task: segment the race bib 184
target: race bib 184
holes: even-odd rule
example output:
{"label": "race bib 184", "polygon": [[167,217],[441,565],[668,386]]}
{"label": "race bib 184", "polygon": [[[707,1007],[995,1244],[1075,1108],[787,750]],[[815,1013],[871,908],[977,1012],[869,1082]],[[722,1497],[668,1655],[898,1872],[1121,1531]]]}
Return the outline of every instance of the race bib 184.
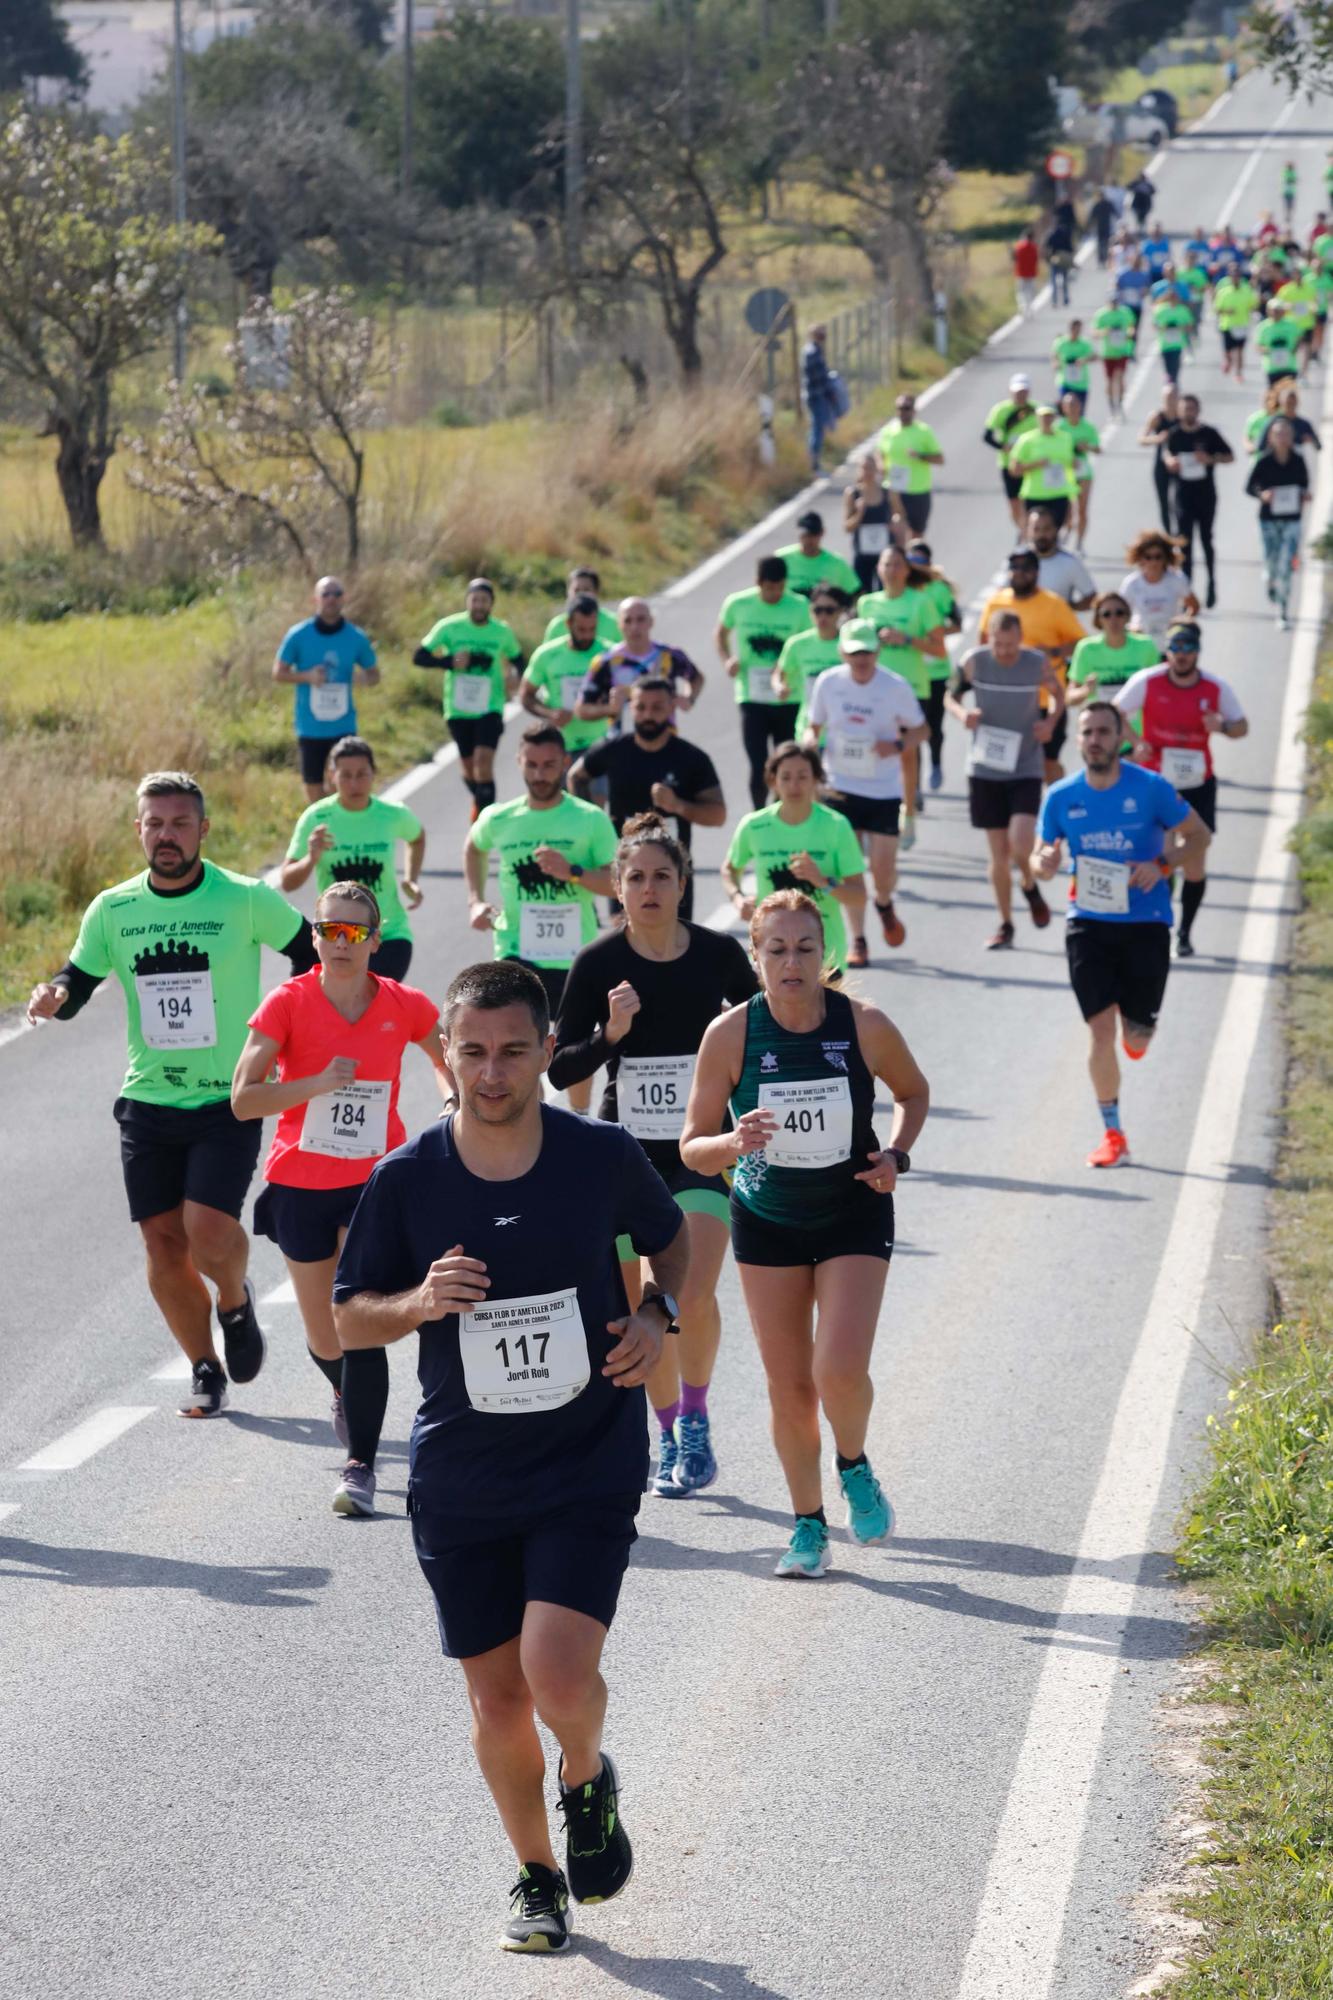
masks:
{"label": "race bib 184", "polygon": [[380,1158],[387,1149],[387,1132],[391,1084],[386,1081],[354,1081],[335,1092],[317,1096],[307,1103],[298,1150],[344,1159]]}

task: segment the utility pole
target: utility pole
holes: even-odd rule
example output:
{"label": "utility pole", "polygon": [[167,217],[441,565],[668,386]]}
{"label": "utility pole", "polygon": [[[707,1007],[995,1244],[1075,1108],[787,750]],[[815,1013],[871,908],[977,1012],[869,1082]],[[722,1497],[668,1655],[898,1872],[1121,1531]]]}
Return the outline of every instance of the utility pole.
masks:
{"label": "utility pole", "polygon": [[683,36],[683,110],[682,121],[683,135],[687,144],[692,143],[693,133],[692,126],[693,98],[695,65],[695,0],[681,0]]}
{"label": "utility pole", "polygon": [[402,191],[406,194],[411,190],[414,170],[414,60],[415,0],[404,0],[403,91],[400,178]]}
{"label": "utility pole", "polygon": [[566,84],[564,169],[567,260],[571,270],[578,264],[583,186],[583,120],[580,0],[566,0]]}
{"label": "utility pole", "polygon": [[[183,36],[183,0],[173,0],[173,32],[172,77],[173,81],[172,132],[173,215],[176,223],[182,226],[186,223],[186,130],[185,75]],[[188,308],[183,283],[175,314],[173,365],[174,378],[179,384],[185,380]],[[186,266],[182,257],[182,273]]]}
{"label": "utility pole", "polygon": [[826,35],[830,40],[836,35],[838,27],[839,0],[824,0],[825,26]]}

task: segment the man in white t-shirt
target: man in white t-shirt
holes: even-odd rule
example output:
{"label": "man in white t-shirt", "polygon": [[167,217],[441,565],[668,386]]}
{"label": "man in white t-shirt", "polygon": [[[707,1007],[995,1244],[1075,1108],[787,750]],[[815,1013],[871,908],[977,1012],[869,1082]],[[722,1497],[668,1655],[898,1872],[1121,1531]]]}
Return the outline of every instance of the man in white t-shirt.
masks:
{"label": "man in white t-shirt", "polygon": [[[900,815],[903,797],[902,751],[925,741],[929,730],[920,704],[906,679],[878,665],[879,636],[873,621],[857,619],[843,625],[838,640],[846,665],[826,669],[816,680],[810,703],[806,743],[817,746],[822,736],[827,780],[826,803],[846,816],[867,852],[884,939],[892,948],[903,945],[907,933],[893,906]],[[855,957],[864,946],[864,892],[859,903],[848,904]]]}
{"label": "man in white t-shirt", "polygon": [[1092,603],[1097,590],[1094,580],[1081,556],[1060,544],[1055,517],[1046,508],[1034,507],[1028,514],[1027,543],[1036,550],[1039,560],[1038,588],[1058,595],[1077,612],[1085,611]]}

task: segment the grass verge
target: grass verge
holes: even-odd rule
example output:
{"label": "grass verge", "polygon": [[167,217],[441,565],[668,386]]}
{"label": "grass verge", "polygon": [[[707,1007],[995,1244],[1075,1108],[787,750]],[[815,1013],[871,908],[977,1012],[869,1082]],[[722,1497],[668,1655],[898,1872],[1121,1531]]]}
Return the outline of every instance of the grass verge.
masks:
{"label": "grass verge", "polygon": [[1296,927],[1288,1002],[1289,1065],[1285,1125],[1274,1204],[1275,1272],[1284,1317],[1259,1342],[1253,1361],[1231,1386],[1226,1413],[1210,1423],[1210,1467],[1185,1519],[1177,1561],[1202,1590],[1214,1676],[1209,1696],[1231,1712],[1225,1731],[1211,1744],[1206,1792],[1213,1839],[1200,1863],[1203,1886],[1188,1908],[1204,1925],[1202,1948],[1181,1979],[1161,1990],[1175,2000],[1326,2000],[1333,1991],[1333,984],[1333,655],[1322,660],[1307,726],[1310,757],[1309,801],[1298,848],[1305,907]]}

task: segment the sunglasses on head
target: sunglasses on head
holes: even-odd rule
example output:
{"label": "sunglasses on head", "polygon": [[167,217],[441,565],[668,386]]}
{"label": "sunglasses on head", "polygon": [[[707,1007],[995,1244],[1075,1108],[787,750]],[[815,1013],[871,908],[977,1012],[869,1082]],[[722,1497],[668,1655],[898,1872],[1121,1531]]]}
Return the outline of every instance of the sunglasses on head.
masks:
{"label": "sunglasses on head", "polygon": [[370,924],[349,922],[338,920],[316,920],[313,926],[315,933],[324,941],[338,941],[350,944],[360,944],[365,942],[373,935],[373,928]]}

